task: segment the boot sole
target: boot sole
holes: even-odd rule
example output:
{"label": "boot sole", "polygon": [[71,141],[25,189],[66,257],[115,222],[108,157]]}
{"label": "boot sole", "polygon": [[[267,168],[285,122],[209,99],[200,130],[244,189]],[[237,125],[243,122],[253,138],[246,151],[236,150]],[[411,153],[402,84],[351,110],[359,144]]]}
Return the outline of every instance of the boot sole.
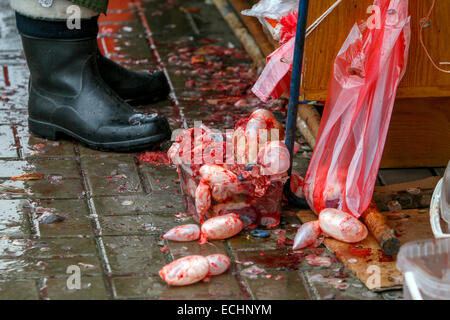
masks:
{"label": "boot sole", "polygon": [[101,151],[116,152],[127,152],[152,148],[165,141],[170,139],[171,135],[170,133],[163,134],[131,140],[115,142],[97,142],[86,139],[76,134],[71,131],[56,125],[36,120],[30,119],[28,120],[29,126],[29,130],[33,135],[50,140],[58,140],[58,137],[61,133],[73,138],[90,148]]}

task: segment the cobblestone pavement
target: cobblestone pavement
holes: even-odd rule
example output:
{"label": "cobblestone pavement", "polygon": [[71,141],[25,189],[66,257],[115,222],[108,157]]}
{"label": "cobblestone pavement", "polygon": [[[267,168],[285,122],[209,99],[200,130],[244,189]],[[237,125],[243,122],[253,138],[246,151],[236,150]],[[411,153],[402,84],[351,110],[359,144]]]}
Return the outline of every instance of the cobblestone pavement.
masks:
{"label": "cobblestone pavement", "polygon": [[[394,299],[399,297],[399,291],[377,294],[370,292],[350,273],[339,289],[325,282],[317,282],[317,273],[329,277],[347,272],[337,260],[328,268],[309,266],[299,253],[293,253],[288,245],[278,244],[278,230],[272,230],[268,239],[254,239],[246,231],[231,240],[204,245],[196,243],[170,243],[160,240],[160,236],[171,227],[191,221],[190,217],[175,214],[183,211],[175,167],[144,162],[137,154],[104,153],[88,149],[74,141],[47,141],[30,136],[27,127],[27,88],[29,76],[21,50],[21,45],[14,26],[15,22],[6,0],[0,1],[0,140],[0,299],[316,299]],[[149,112],[158,112],[167,116],[174,129],[199,119],[214,127],[229,128],[238,119],[256,107],[258,103],[250,99],[239,107],[233,106],[249,85],[251,62],[211,1],[183,1],[182,5],[191,9],[182,11],[177,1],[158,0],[150,1],[126,1],[112,0],[107,17],[100,22],[100,45],[108,57],[136,71],[164,66],[175,91],[171,101],[145,108]],[[231,269],[225,274],[188,287],[170,288],[156,274],[162,266],[174,259],[191,254],[221,253],[229,255],[233,262]],[[280,226],[291,240],[299,221],[293,208],[286,208]],[[82,276],[80,290],[69,290],[67,268],[72,265],[80,267]],[[40,223],[39,217],[45,212],[56,213],[65,220],[51,224]],[[259,275],[245,276],[241,271],[255,264],[266,271]],[[30,173],[42,175],[37,180],[19,181],[9,178]],[[305,167],[309,153],[307,148],[295,161],[300,169]],[[282,107],[275,104],[269,107],[283,118]],[[200,57],[207,56],[206,61],[194,61]],[[323,248],[323,255],[333,256]]]}

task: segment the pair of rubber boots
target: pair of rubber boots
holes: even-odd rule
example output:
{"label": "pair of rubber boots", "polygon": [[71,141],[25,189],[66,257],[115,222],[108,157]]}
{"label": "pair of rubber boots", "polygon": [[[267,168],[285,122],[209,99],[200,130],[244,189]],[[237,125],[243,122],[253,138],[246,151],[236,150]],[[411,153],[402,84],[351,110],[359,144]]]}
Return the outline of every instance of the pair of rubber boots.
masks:
{"label": "pair of rubber boots", "polygon": [[140,149],[150,149],[171,138],[171,132],[168,122],[164,117],[154,114],[144,114],[137,111],[132,106],[152,104],[168,98],[170,88],[163,72],[133,72],[104,57],[99,51],[97,41],[97,33],[91,33],[88,37],[76,38],[46,38],[38,37],[21,32],[23,47],[30,73],[29,100],[29,129],[34,135],[48,139],[55,140],[64,135],[74,138],[91,148],[107,151],[125,152]]}

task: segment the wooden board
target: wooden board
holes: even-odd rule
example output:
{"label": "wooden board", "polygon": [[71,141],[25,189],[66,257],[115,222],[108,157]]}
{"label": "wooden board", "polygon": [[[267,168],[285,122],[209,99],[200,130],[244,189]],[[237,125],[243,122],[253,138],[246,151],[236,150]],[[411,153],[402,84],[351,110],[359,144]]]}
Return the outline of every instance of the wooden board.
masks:
{"label": "wooden board", "polygon": [[247,16],[240,14],[243,10],[251,8],[251,5],[245,0],[230,0],[231,3],[238,14],[237,14],[242,20],[246,26],[249,31],[252,35],[259,46],[264,55],[267,56],[271,54],[275,49],[275,45],[273,40],[265,34],[262,26],[256,18]]}
{"label": "wooden board", "polygon": [[[433,192],[436,185],[441,178],[440,176],[436,176],[423,179],[418,181],[408,182],[393,185],[383,186],[376,186],[374,192],[372,200],[377,206],[380,211],[388,211],[389,209],[388,205],[390,201],[397,201],[402,207],[402,209],[429,208]],[[417,193],[413,192],[408,192],[408,188],[419,188],[420,192]]]}
{"label": "wooden board", "polygon": [[397,99],[394,107],[386,142],[380,168],[386,168],[417,167],[446,167],[450,157],[450,98],[423,98],[419,99]]}
{"label": "wooden board", "polygon": [[[356,244],[348,244],[328,237],[324,241],[325,246],[336,255],[339,260],[365,284],[368,289],[376,292],[394,289],[402,287],[402,274],[396,267],[396,257],[387,256],[383,254],[379,245],[373,236],[370,234],[365,240]],[[409,209],[398,213],[382,212],[387,218],[389,225],[397,231],[398,237],[402,244],[415,240],[428,239],[433,238],[429,220],[428,209]],[[296,213],[303,223],[317,219],[317,217],[311,210],[303,210]],[[379,282],[374,275],[374,272],[379,274]]]}
{"label": "wooden board", "polygon": [[[371,14],[366,13],[368,6],[373,4],[373,0],[344,0],[334,10],[317,28],[306,40],[305,47],[305,55],[304,74],[302,86],[302,90],[305,100],[326,100],[333,63],[338,52],[355,22],[366,21]],[[407,71],[399,86],[396,98],[439,97],[450,97],[450,75],[438,71],[432,66],[419,42],[419,23],[421,18],[425,16],[432,4],[432,0],[409,0],[409,11],[411,15],[411,39]],[[436,63],[450,61],[450,41],[450,25],[448,21],[448,14],[450,10],[450,0],[437,1],[431,17],[431,25],[424,29],[424,42]],[[333,4],[336,0],[316,0],[310,1],[308,15],[308,26],[312,24],[319,16]]]}

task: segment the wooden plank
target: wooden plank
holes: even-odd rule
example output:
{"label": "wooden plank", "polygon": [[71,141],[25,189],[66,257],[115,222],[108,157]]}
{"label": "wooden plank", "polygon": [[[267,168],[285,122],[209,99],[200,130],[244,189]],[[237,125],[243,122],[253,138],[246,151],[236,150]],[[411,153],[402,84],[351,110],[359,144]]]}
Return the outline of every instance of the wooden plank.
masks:
{"label": "wooden plank", "polygon": [[380,167],[385,168],[428,167],[443,167],[447,166],[450,156],[450,98],[425,98],[421,99],[398,99],[395,103],[388,134]]}
{"label": "wooden plank", "polygon": [[[304,76],[302,84],[302,92],[305,100],[326,100],[332,67],[336,56],[354,23],[366,19],[370,16],[366,12],[367,7],[372,4],[374,0],[347,0],[339,4],[335,9],[317,28],[306,40],[305,51]],[[419,20],[425,16],[431,5],[432,0],[422,0],[420,1],[409,1],[409,11],[411,15],[411,29],[412,33],[407,71],[400,84],[397,96],[398,98],[427,97],[450,97],[450,76],[435,69],[427,58],[419,42]],[[448,22],[448,12],[450,12],[450,1],[437,1],[431,17],[431,25],[424,29],[424,42],[435,61],[450,61],[448,54],[450,50],[450,26]],[[317,0],[310,3],[309,8],[308,25],[315,21],[321,14],[333,4],[336,0]]]}
{"label": "wooden plank", "polygon": [[239,14],[239,16],[243,21],[249,31],[252,35],[259,46],[264,55],[267,56],[271,54],[275,49],[275,47],[270,38],[267,36],[257,18],[246,16],[239,13],[244,10],[251,8],[251,5],[247,1],[243,0],[230,0],[230,1],[234,8]]}
{"label": "wooden plank", "polygon": [[389,209],[388,204],[392,201],[397,201],[403,209],[429,208],[433,192],[436,185],[441,178],[440,176],[434,176],[425,179],[384,186],[375,186],[374,192],[372,200],[381,211],[388,211]]}
{"label": "wooden plank", "polygon": [[227,0],[213,0],[213,4],[214,3],[224,19],[228,24],[236,36],[240,41],[242,45],[254,62],[257,67],[263,67],[265,64],[265,58],[259,46],[253,37],[242,23],[235,12],[231,7]]}
{"label": "wooden plank", "polygon": [[[396,257],[387,256],[383,254],[379,245],[373,236],[370,234],[365,240],[355,244],[348,244],[328,237],[324,241],[325,246],[336,255],[339,260],[365,284],[369,290],[376,291],[384,291],[402,287],[402,277],[401,273],[396,267]],[[412,241],[433,238],[432,232],[430,227],[428,209],[413,209],[411,210],[404,210],[398,213],[383,212],[388,222],[389,226],[395,229],[402,244]],[[306,210],[302,210],[297,213],[302,223],[318,219],[312,211]],[[375,281],[375,277],[370,276],[379,271],[379,282]]]}

